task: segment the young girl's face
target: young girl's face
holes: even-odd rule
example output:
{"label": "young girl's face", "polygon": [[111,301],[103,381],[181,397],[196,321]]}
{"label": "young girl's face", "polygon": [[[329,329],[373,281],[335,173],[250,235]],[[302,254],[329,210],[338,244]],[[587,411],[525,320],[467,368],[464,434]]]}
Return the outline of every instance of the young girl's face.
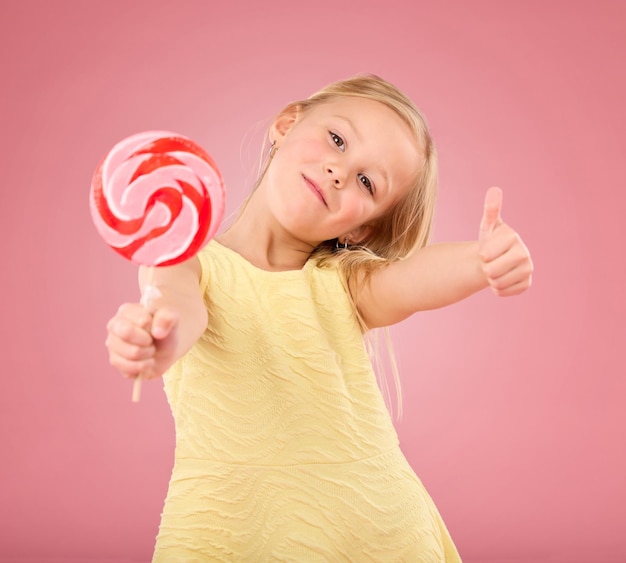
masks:
{"label": "young girl's face", "polygon": [[411,130],[395,112],[383,104],[373,100],[356,97],[342,97],[313,107],[305,112],[280,114],[272,129],[272,134],[279,147],[261,185],[273,216],[292,237],[315,246],[323,241],[338,238],[354,243],[365,240],[375,227],[377,219],[384,215],[408,190],[419,169],[421,159]]}

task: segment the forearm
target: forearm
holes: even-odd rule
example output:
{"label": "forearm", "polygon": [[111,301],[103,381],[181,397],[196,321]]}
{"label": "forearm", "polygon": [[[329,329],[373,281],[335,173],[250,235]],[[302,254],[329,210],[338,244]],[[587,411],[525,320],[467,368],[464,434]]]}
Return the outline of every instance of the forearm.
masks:
{"label": "forearm", "polygon": [[359,304],[361,312],[371,328],[393,324],[419,311],[440,308],[457,302],[488,286],[487,281],[481,267],[481,262],[478,253],[478,242],[463,242],[459,243],[443,243],[424,247],[405,260],[393,263],[374,273],[366,287]]}
{"label": "forearm", "polygon": [[172,363],[184,355],[195,343],[205,330],[208,322],[208,315],[199,286],[200,271],[198,264],[193,263],[173,267],[155,268],[151,275],[146,268],[139,268],[139,283],[143,294],[148,283],[156,288],[150,301],[149,310],[153,312],[160,311],[167,309],[178,318],[175,348],[172,359]]}
{"label": "forearm", "polygon": [[470,242],[444,243],[431,245],[423,248],[407,259],[403,265],[406,269],[404,277],[408,283],[404,283],[410,297],[409,309],[413,312],[443,307],[457,302],[485,288],[488,284],[484,274],[478,252],[478,241]]}

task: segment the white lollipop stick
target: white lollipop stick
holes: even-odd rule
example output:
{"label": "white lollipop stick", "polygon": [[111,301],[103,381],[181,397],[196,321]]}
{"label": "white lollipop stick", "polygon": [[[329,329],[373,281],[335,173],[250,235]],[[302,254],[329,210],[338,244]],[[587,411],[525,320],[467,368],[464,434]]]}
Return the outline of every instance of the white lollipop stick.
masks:
{"label": "white lollipop stick", "polygon": [[[154,267],[148,267],[148,280],[143,289],[140,304],[149,311],[152,300],[160,295],[158,289],[153,280],[154,276]],[[132,395],[132,402],[139,402],[141,393],[141,385],[142,377],[140,373],[134,380]]]}

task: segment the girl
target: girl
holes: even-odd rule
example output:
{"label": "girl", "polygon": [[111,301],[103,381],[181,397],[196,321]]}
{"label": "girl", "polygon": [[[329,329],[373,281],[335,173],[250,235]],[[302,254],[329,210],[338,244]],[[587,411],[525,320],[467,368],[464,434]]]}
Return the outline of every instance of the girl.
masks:
{"label": "girl", "polygon": [[[479,241],[426,246],[433,218],[437,173],[435,149],[422,116],[408,98],[383,79],[367,75],[332,84],[306,100],[290,104],[275,118],[268,133],[271,147],[259,181],[232,226],[194,258],[181,265],[157,269],[155,276],[161,294],[148,312],[138,304],[124,304],[109,323],[107,344],[112,365],[129,377],[163,377],[176,428],[176,456],[153,561],[283,561],[410,562],[461,561],[437,509],[399,449],[398,440],[376,382],[363,339],[364,331],[393,324],[416,312],[449,305],[489,285],[498,295],[514,295],[529,288],[532,266],[528,251],[516,233],[500,219],[501,191],[492,188],[487,194]],[[146,285],[146,273],[140,269],[140,286]]]}

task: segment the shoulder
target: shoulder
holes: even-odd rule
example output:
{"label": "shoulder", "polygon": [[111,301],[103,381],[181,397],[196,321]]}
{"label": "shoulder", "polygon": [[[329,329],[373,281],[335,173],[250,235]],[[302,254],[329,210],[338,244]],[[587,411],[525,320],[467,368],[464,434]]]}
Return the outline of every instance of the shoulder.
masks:
{"label": "shoulder", "polygon": [[200,286],[204,292],[212,281],[218,278],[224,282],[236,275],[234,270],[244,267],[244,262],[242,258],[233,251],[213,238],[197,255],[200,272]]}

